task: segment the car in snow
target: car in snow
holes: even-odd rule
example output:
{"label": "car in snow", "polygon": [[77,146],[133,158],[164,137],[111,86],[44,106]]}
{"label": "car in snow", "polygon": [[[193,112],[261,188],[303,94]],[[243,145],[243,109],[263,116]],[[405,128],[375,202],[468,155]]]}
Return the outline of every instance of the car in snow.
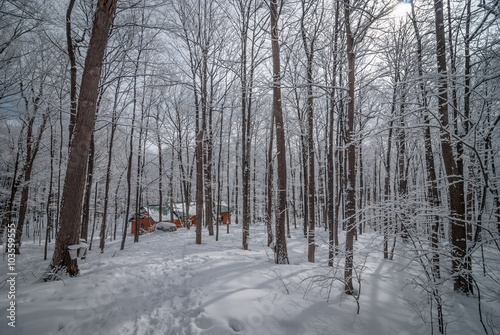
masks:
{"label": "car in snow", "polygon": [[168,232],[176,231],[177,229],[176,225],[174,223],[170,222],[160,222],[156,225],[156,229],[159,230],[163,231]]}

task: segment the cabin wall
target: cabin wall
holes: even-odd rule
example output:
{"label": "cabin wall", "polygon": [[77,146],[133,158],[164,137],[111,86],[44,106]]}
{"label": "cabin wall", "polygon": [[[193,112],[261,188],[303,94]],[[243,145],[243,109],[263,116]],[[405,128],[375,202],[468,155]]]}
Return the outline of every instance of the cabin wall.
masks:
{"label": "cabin wall", "polygon": [[[140,235],[143,228],[145,232],[154,232],[156,228],[156,223],[154,220],[147,216],[144,217],[139,219]],[[131,222],[131,233],[135,235],[135,220],[134,218]]]}

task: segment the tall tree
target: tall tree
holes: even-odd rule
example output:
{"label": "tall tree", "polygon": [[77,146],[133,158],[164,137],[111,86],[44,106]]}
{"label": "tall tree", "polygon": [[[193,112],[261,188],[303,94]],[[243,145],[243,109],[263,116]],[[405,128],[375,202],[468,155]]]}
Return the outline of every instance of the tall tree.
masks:
{"label": "tall tree", "polygon": [[[256,12],[257,1],[251,0],[233,0],[232,3],[236,10],[238,19],[237,26],[240,42],[240,67],[238,73],[240,80],[241,98],[241,141],[242,145],[241,158],[242,192],[242,245],[244,250],[248,250],[248,242],[250,218],[250,177],[251,173],[250,168],[251,138],[251,119],[252,97],[253,75],[253,64],[254,60],[253,45],[254,42],[249,35],[251,27],[251,23],[252,15]],[[248,60],[249,50],[251,59],[249,67]]]}
{"label": "tall tree", "polygon": [[[79,98],[77,116],[72,143],[71,144],[63,192],[60,219],[60,230],[57,237],[53,258],[50,266],[53,272],[65,272],[71,276],[76,276],[79,272],[76,259],[71,259],[67,247],[79,243],[80,218],[85,182],[86,162],[90,146],[91,136],[93,132],[100,77],[104,54],[107,44],[109,31],[116,8],[116,0],[99,0],[94,18],[91,38],[83,72]],[[54,279],[49,273],[48,280]]]}
{"label": "tall tree", "polygon": [[338,150],[338,145],[335,151],[335,158],[334,155],[334,121],[336,101],[337,67],[337,54],[339,34],[340,28],[339,30],[340,3],[336,1],[335,8],[334,37],[332,55],[333,53],[332,86],[330,96],[328,134],[327,172],[327,210],[329,234],[329,266],[333,266],[334,248],[336,248],[335,234],[337,226],[337,220],[335,217],[335,192],[334,160],[338,162]]}
{"label": "tall tree", "polygon": [[[429,202],[433,209],[438,208],[440,201],[434,155],[432,147],[431,127],[430,127],[428,99],[425,85],[423,67],[423,54],[422,37],[417,22],[414,5],[412,4],[411,20],[414,29],[417,48],[417,69],[418,77],[419,101],[422,109],[424,128],[423,132],[425,152],[425,164],[428,182],[427,191],[427,195]],[[431,245],[433,252],[432,262],[433,264],[433,274],[436,278],[440,277],[439,253],[438,248],[440,223],[441,221],[439,215],[434,215],[432,220]]]}
{"label": "tall tree", "polygon": [[465,272],[464,263],[466,254],[467,240],[464,218],[465,212],[464,187],[463,176],[460,171],[454,156],[451,139],[452,131],[449,127],[450,126],[448,109],[448,80],[446,58],[446,45],[443,14],[443,0],[434,0],[434,5],[436,37],[436,55],[438,75],[438,111],[441,123],[441,131],[440,140],[441,148],[448,184],[450,214],[452,251],[452,264],[454,279],[454,290],[469,293],[470,287],[469,278]]}
{"label": "tall tree", "polygon": [[275,121],[276,137],[277,163],[277,200],[275,218],[276,216],[276,255],[275,262],[278,264],[289,264],[285,231],[287,199],[287,172],[285,138],[283,116],[281,92],[281,72],[280,59],[279,30],[278,25],[282,7],[283,7],[283,1],[277,0],[270,0],[270,7],[271,38],[272,50],[273,78],[273,112]]}
{"label": "tall tree", "polygon": [[268,152],[266,163],[266,172],[267,176],[266,181],[266,194],[267,198],[266,205],[266,222],[268,239],[267,240],[267,245],[269,246],[273,243],[274,237],[272,230],[272,218],[273,190],[272,192],[274,170],[273,167],[273,153],[274,131],[274,115],[271,116],[269,141]]}
{"label": "tall tree", "polygon": [[[315,165],[314,132],[314,109],[313,104],[314,100],[313,91],[313,64],[315,53],[315,46],[319,33],[319,29],[322,22],[323,13],[321,1],[307,1],[303,0],[301,3],[302,9],[302,13],[300,23],[301,36],[306,57],[306,74],[307,96],[306,100],[307,120],[307,126],[308,132],[307,136],[308,164],[308,188],[307,192],[308,218],[308,262],[314,262],[315,257],[315,230],[316,206],[315,199],[316,195],[315,182]],[[306,26],[305,20],[315,22],[310,32]]]}
{"label": "tall tree", "polygon": [[354,133],[355,94],[355,62],[356,58],[355,49],[355,40],[356,36],[351,27],[351,14],[353,10],[349,0],[344,0],[344,17],[346,30],[348,69],[348,95],[349,97],[347,109],[347,127],[345,133],[345,140],[347,148],[347,164],[346,168],[347,174],[346,201],[345,206],[347,219],[345,257],[345,267],[344,272],[345,290],[346,294],[354,295],[354,290],[352,281],[353,265],[353,244],[355,224],[355,215],[356,207],[355,198],[356,176],[355,170],[356,154],[356,150],[355,141],[353,137]]}
{"label": "tall tree", "polygon": [[117,82],[115,90],[113,105],[112,110],[111,125],[111,129],[109,138],[108,159],[106,169],[106,176],[104,193],[104,197],[103,214],[101,228],[100,244],[101,254],[104,250],[105,244],[105,232],[107,225],[107,214],[109,199],[109,189],[111,181],[111,168],[113,153],[113,146],[115,138],[116,129],[118,124],[118,106],[120,89],[122,80],[122,76],[119,76]]}
{"label": "tall tree", "polygon": [[66,15],[66,38],[68,55],[70,62],[70,113],[69,136],[69,141],[71,142],[76,120],[77,106],[77,72],[75,52],[75,48],[73,43],[72,32],[72,24],[71,17],[75,1],[76,0],[70,0],[67,10]]}

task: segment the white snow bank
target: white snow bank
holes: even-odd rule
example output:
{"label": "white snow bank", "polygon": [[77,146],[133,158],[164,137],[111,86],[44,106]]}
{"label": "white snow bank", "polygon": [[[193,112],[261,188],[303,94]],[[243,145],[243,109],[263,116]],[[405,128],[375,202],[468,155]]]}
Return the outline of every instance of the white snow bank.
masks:
{"label": "white snow bank", "polygon": [[[79,260],[81,274],[75,278],[66,278],[62,281],[46,283],[38,281],[50,261],[42,261],[43,245],[23,243],[22,254],[17,259],[18,271],[16,291],[16,329],[7,326],[6,310],[8,289],[5,284],[0,290],[0,334],[125,334],[211,334],[215,335],[234,334],[368,334],[372,335],[401,334],[430,334],[431,327],[426,309],[426,296],[411,283],[420,271],[417,265],[407,266],[407,259],[396,255],[394,261],[383,261],[380,249],[380,238],[372,233],[361,235],[356,243],[355,261],[361,277],[360,315],[356,315],[357,305],[355,299],[343,293],[343,284],[334,278],[341,278],[343,273],[343,258],[337,257],[336,267],[330,268],[326,265],[327,252],[327,233],[317,229],[317,264],[308,263],[306,241],[302,236],[302,229],[292,230],[292,238],[287,240],[291,265],[274,265],[273,251],[266,246],[265,225],[251,225],[250,251],[241,250],[241,228],[232,224],[230,235],[221,230],[218,243],[204,231],[202,245],[195,244],[195,230],[180,229],[174,234],[149,234],[141,236],[139,243],[133,243],[132,237],[127,239],[125,250],[119,252],[119,241],[107,242],[105,252],[100,254],[96,242],[84,261]],[[447,331],[454,334],[478,334],[484,332],[478,320],[477,299],[445,294]],[[498,320],[500,313],[498,302],[485,299],[482,307],[492,320]],[[0,278],[7,278],[7,257],[0,264]],[[422,308],[425,323],[416,311]]]}

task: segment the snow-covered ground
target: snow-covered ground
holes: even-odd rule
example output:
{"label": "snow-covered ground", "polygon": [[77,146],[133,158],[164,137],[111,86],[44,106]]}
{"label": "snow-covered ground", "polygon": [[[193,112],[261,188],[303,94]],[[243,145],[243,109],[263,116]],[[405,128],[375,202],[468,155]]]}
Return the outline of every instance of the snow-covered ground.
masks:
{"label": "snow-covered ground", "polygon": [[[302,236],[302,229],[292,229],[292,236],[288,241],[290,265],[274,265],[272,249],[266,247],[266,229],[264,225],[251,225],[250,251],[241,250],[241,228],[233,224],[229,235],[222,226],[218,242],[204,230],[202,245],[195,245],[195,230],[180,229],[175,232],[156,232],[141,236],[139,243],[133,243],[132,236],[127,239],[125,250],[119,251],[119,241],[107,242],[105,252],[100,255],[97,242],[84,260],[79,262],[81,274],[75,278],[66,278],[62,281],[44,283],[39,280],[50,261],[43,261],[43,246],[26,241],[17,259],[16,314],[16,328],[10,328],[6,317],[8,304],[7,257],[2,258],[0,265],[0,334],[214,334],[298,334],[431,334],[431,328],[427,297],[413,282],[421,273],[417,263],[409,264],[403,253],[396,255],[393,261],[383,261],[380,249],[380,237],[374,233],[361,235],[355,245],[355,260],[361,280],[361,292],[358,306],[354,298],[343,293],[343,284],[334,278],[343,277],[343,259],[331,269],[327,265],[327,232],[318,229],[316,263],[308,263],[306,241]],[[479,319],[477,299],[448,293],[444,295],[446,329],[448,334],[478,334],[485,333]],[[491,335],[499,332],[500,303],[498,299],[482,297],[483,318]],[[405,246],[398,245],[402,251]]]}

